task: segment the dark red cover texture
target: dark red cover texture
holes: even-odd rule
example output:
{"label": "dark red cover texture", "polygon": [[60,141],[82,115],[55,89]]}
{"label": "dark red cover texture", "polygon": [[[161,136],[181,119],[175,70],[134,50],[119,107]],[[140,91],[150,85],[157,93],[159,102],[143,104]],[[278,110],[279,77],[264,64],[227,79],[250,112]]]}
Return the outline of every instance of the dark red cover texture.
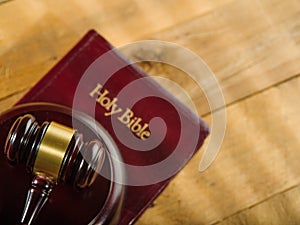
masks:
{"label": "dark red cover texture", "polygon": [[119,224],[132,224],[163,190],[170,180],[187,162],[200,147],[209,132],[208,127],[200,118],[153,80],[144,72],[128,60],[94,30],[88,32],[70,52],[59,62],[20,100],[17,104],[32,102],[49,102],[64,105],[86,113],[95,118],[111,135],[116,143],[126,164],[125,171],[127,177],[125,182],[126,192],[123,207]]}

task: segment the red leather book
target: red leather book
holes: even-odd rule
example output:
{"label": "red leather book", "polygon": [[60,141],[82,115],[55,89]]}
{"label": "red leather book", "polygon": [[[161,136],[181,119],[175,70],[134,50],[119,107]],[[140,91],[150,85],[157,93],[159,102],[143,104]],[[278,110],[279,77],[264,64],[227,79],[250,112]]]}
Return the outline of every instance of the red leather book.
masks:
{"label": "red leather book", "polygon": [[110,45],[107,41],[94,31],[90,31],[80,41],[60,62],[58,62],[17,104],[32,102],[49,102],[64,105],[83,112],[95,118],[109,133],[117,144],[123,158],[126,177],[125,183],[126,191],[119,224],[132,224],[163,190],[171,179],[187,162],[200,147],[209,132],[207,125],[195,114],[158,84],[140,69],[132,63]]}

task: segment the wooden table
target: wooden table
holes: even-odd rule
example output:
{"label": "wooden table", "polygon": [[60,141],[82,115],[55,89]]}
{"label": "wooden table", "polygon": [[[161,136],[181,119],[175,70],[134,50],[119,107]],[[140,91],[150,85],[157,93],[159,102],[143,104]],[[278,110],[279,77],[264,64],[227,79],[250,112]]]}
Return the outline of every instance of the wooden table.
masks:
{"label": "wooden table", "polygon": [[[138,225],[185,224],[193,225],[206,224],[300,224],[300,103],[300,0],[181,0],[147,0],[86,0],[53,1],[49,0],[13,0],[0,3],[0,112],[8,109],[27,91],[80,39],[87,30],[94,28],[116,46],[140,40],[155,39],[173,42],[190,49],[204,59],[216,75],[226,100],[227,126],[225,137],[219,155],[211,167],[200,174],[198,167],[202,152],[198,153],[170,184],[163,193],[137,222]],[[196,104],[200,115],[204,115],[204,119],[210,122],[209,108],[201,91],[195,91],[194,82],[178,71],[161,64],[149,63],[147,67],[150,74],[163,76],[176,82],[186,89]]]}

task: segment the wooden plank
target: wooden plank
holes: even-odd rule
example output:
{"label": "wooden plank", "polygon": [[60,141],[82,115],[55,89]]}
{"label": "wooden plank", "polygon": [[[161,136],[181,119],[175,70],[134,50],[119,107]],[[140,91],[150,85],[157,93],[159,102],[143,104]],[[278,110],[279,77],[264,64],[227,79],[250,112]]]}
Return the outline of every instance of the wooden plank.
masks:
{"label": "wooden plank", "polygon": [[232,216],[228,218],[221,222],[214,224],[217,225],[227,225],[238,224],[249,225],[254,224],[258,225],[273,224],[300,224],[300,201],[298,197],[296,197],[300,195],[300,187],[297,186],[278,194],[255,206],[247,209]]}
{"label": "wooden plank", "polygon": [[[295,75],[300,72],[300,2],[296,0],[280,1],[281,0],[260,1],[240,0],[224,6],[210,13],[160,33],[152,35],[151,38],[173,42],[188,48],[202,57],[215,73],[222,88],[227,104],[229,104],[278,83]],[[199,108],[201,116],[209,111],[209,108],[202,107]],[[203,102],[205,97],[197,94],[198,102]],[[163,74],[162,71],[155,71],[155,64],[152,70],[153,74],[158,73]],[[184,84],[187,88],[190,82],[185,82]],[[196,94],[192,92],[189,92],[191,96]],[[163,72],[169,74],[168,69]],[[191,89],[186,88],[188,92]],[[158,55],[158,59],[162,56]]]}
{"label": "wooden plank", "polygon": [[[257,204],[272,196],[300,183],[300,166],[299,162],[300,154],[300,105],[297,104],[300,90],[300,78],[298,77],[273,88],[239,102],[227,108],[228,117],[226,135],[220,152],[217,159],[209,169],[202,173],[197,170],[201,154],[197,154],[171,183],[164,192],[155,202],[153,207],[148,209],[136,225],[181,224],[212,224],[229,217],[234,214]],[[257,210],[257,217],[266,216],[264,224],[284,224],[279,222],[273,223],[272,213]],[[299,224],[298,216],[295,216],[292,224]],[[279,203],[274,210],[282,210]],[[230,220],[233,224],[241,224],[237,219],[234,223]],[[298,194],[293,197],[298,199]]]}
{"label": "wooden plank", "polygon": [[[51,24],[49,28],[53,33],[55,28],[59,28],[60,32],[69,32],[70,36],[73,29],[72,34],[80,35],[90,27],[100,28],[110,41],[116,44],[120,44],[132,41],[134,37],[153,33],[165,28],[207,12],[231,1],[225,1],[221,3],[214,1],[204,4],[205,0],[196,2],[189,0],[183,4],[178,1],[165,1],[162,3],[156,0],[148,1],[130,1],[126,0],[112,1],[96,1],[92,0],[83,2],[78,0],[68,1],[63,0],[58,2],[49,1],[37,2],[33,0],[26,0],[21,3],[16,0],[0,8],[2,17],[1,26],[5,33],[5,37],[10,38],[5,41],[14,41],[24,33],[28,33],[28,29],[33,28],[33,26],[41,26],[45,29]],[[203,7],[194,7],[199,4]],[[21,18],[22,24],[18,23]],[[189,14],[184,12],[189,10]],[[155,22],[159,19],[159,23]],[[68,30],[63,31],[63,28]]]}

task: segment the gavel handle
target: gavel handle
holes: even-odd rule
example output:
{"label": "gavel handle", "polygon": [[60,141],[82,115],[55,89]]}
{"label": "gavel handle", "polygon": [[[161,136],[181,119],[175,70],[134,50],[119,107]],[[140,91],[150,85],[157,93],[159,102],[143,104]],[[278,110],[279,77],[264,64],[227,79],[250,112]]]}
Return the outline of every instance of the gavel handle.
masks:
{"label": "gavel handle", "polygon": [[21,224],[26,225],[32,225],[35,221],[39,214],[41,210],[47,201],[52,190],[54,183],[52,180],[44,176],[39,175],[35,175],[31,183],[31,187],[28,191],[26,200],[21,220]]}

